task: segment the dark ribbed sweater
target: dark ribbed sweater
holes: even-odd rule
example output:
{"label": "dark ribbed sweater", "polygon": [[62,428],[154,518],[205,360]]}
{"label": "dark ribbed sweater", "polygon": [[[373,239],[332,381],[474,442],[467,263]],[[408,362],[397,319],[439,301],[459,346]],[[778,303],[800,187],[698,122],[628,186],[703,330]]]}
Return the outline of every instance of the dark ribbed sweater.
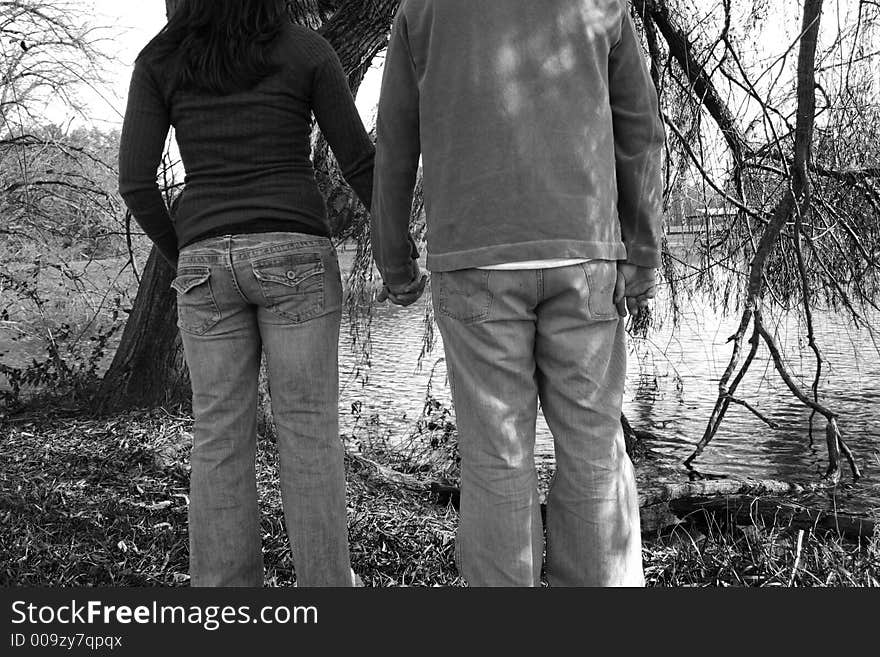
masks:
{"label": "dark ribbed sweater", "polygon": [[[325,205],[317,186],[310,158],[311,119],[313,113],[340,165],[342,173],[366,207],[370,208],[374,149],[358,113],[338,57],[328,42],[314,31],[291,24],[273,44],[273,58],[281,68],[249,90],[220,96],[171,88],[169,71],[143,54],[134,66],[121,138],[119,161],[119,191],[134,217],[165,258],[174,263],[181,247],[214,235],[278,231],[301,232],[325,236],[329,234]],[[186,175],[185,190],[172,223],[157,183],[157,172],[170,125],[174,127]]]}

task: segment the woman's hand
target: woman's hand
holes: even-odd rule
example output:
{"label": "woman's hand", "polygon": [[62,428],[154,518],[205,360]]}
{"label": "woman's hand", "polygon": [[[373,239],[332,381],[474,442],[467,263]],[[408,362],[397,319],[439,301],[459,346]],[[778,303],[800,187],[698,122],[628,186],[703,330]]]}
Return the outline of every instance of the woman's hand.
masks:
{"label": "woman's hand", "polygon": [[421,297],[424,291],[428,277],[426,274],[422,274],[417,261],[413,259],[413,278],[407,283],[400,285],[389,285],[385,284],[377,297],[377,301],[381,303],[389,299],[396,305],[405,306],[411,305]]}

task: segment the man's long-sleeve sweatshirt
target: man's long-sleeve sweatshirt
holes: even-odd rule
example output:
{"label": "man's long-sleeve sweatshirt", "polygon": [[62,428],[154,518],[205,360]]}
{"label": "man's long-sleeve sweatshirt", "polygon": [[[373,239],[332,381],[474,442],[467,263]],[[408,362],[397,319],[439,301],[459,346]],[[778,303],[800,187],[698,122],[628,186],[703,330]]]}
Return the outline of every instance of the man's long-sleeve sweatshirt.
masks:
{"label": "man's long-sleeve sweatshirt", "polygon": [[394,22],[382,83],[377,126],[377,149],[372,208],[374,257],[386,283],[401,284],[411,275],[408,229],[413,191],[421,155],[427,223],[428,270],[443,271],[527,260],[573,258],[624,260],[645,267],[659,267],[662,193],[661,164],[664,136],[656,92],[623,0],[403,0]]}

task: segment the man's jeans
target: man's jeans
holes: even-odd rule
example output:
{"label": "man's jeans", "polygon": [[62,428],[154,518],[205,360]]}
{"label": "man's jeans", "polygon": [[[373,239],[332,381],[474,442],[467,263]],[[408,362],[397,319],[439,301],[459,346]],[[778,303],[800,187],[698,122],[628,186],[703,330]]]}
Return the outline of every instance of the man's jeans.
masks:
{"label": "man's jeans", "polygon": [[192,382],[195,423],[191,461],[191,491],[189,513],[191,585],[196,586],[263,586],[260,521],[255,473],[257,403],[261,350],[265,351],[277,440],[283,508],[299,586],[351,586],[342,448],[338,428],[338,344],[342,291],[339,266],[329,239],[296,233],[268,233],[210,238],[183,249],[173,285],[178,294],[178,322]]}
{"label": "man's jeans", "polygon": [[534,455],[536,417],[538,400],[554,438],[556,471],[547,500],[547,579],[551,586],[640,586],[644,584],[638,502],[632,464],[626,453],[620,421],[626,366],[624,322],[618,317],[613,301],[616,262],[595,260],[583,264],[556,268],[505,271],[471,269],[435,273],[431,279],[435,316],[443,338],[458,427],[461,462],[461,505],[456,553],[460,572],[471,586],[536,586],[540,584],[543,538]]}

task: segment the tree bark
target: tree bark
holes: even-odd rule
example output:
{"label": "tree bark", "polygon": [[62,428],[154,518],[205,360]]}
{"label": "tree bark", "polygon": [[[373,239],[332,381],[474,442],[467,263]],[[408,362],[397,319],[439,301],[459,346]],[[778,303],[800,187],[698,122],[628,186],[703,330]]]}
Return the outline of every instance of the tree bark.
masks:
{"label": "tree bark", "polygon": [[291,18],[295,23],[307,26],[313,29],[317,29],[337,8],[338,2],[329,2],[325,0],[297,0],[288,4],[288,8]]}
{"label": "tree bark", "polygon": [[348,76],[352,92],[356,93],[362,79],[374,58],[387,44],[389,29],[400,0],[347,0],[326,24],[321,27],[320,32],[330,43],[336,51]]}
{"label": "tree bark", "polygon": [[119,346],[98,392],[96,404],[98,412],[110,412],[122,409],[187,404],[191,396],[188,373],[184,362],[181,343],[176,324],[176,293],[170,288],[175,272],[153,247],[148,259],[136,297]]}

